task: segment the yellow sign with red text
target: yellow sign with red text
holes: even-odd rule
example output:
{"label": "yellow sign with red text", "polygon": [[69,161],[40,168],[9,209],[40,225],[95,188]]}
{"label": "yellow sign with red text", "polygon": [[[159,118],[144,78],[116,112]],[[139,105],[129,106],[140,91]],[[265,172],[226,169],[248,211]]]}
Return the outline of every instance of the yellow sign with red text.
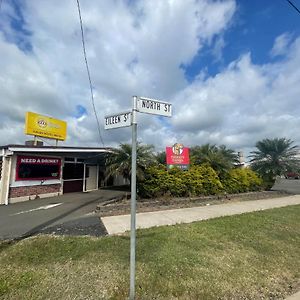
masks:
{"label": "yellow sign with red text", "polygon": [[25,134],[43,137],[53,139],[60,140],[64,140],[66,139],[67,127],[67,123],[64,121],[45,116],[41,115],[31,112],[26,112],[25,127]]}

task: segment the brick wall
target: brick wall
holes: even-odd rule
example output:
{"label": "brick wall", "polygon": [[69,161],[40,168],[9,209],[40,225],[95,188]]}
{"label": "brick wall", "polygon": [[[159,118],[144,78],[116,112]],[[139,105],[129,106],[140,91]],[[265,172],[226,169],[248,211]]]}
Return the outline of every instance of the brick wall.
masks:
{"label": "brick wall", "polygon": [[28,196],[44,194],[53,193],[57,193],[60,191],[61,185],[62,184],[51,184],[49,185],[41,185],[31,186],[15,187],[11,187],[9,193],[9,198],[14,198]]}

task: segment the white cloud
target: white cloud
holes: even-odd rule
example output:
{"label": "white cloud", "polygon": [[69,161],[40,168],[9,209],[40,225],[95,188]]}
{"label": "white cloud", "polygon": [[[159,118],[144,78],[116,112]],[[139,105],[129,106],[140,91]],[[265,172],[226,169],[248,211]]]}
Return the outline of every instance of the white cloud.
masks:
{"label": "white cloud", "polygon": [[201,77],[181,92],[176,100],[177,113],[172,120],[175,130],[184,137],[188,136],[187,143],[194,145],[208,142],[219,144],[223,143],[237,149],[249,149],[254,146],[255,142],[266,137],[285,137],[290,138],[299,144],[300,140],[300,134],[298,129],[300,125],[300,109],[298,104],[300,95],[297,83],[300,79],[300,72],[298,66],[300,62],[300,38],[298,38],[291,45],[285,60],[271,64],[255,65],[252,61],[249,53],[234,61],[222,72],[213,77],[205,78]]}
{"label": "white cloud", "polygon": [[[86,38],[87,53],[94,86],[95,102],[106,146],[116,146],[121,142],[129,142],[131,138],[130,128],[104,131],[103,116],[111,113],[123,111],[131,107],[131,98],[133,94],[168,100],[174,104],[174,116],[170,120],[139,114],[138,138],[141,142],[155,144],[158,150],[177,141],[189,146],[206,143],[226,144],[237,149],[250,149],[258,139],[267,137],[284,136],[300,142],[299,96],[298,83],[300,79],[300,38],[293,41],[287,33],[276,38],[272,52],[272,56],[283,55],[285,60],[261,65],[254,64],[249,53],[242,54],[215,76],[210,76],[202,70],[192,83],[187,81],[181,66],[190,64],[205,45],[215,46],[215,54],[221,58],[221,52],[224,45],[224,32],[230,25],[237,6],[234,1],[149,1],[81,1],[81,6]],[[14,15],[12,7],[6,2],[4,11],[5,15],[0,24],[3,32],[0,36],[0,144],[24,142],[26,138],[23,133],[25,111],[29,110],[63,119],[68,122],[68,145],[99,145],[99,138],[90,98],[88,82],[82,52],[77,8],[75,1],[44,1],[32,0],[24,2],[22,9],[25,22],[24,28],[30,32],[31,36],[18,35],[32,46],[32,51],[23,51],[9,22]],[[85,107],[88,113],[81,118],[76,118],[78,105]]]}
{"label": "white cloud", "polygon": [[270,54],[272,57],[281,56],[287,54],[288,50],[288,47],[292,39],[292,35],[289,33],[284,33],[282,34],[276,38],[272,49],[271,50]]}
{"label": "white cloud", "polygon": [[[204,1],[162,1],[156,2],[148,0],[132,2],[120,1],[98,2],[81,1],[81,6],[86,40],[87,52],[94,86],[96,107],[101,122],[104,115],[113,112],[123,111],[131,106],[131,96],[135,94],[169,99],[188,85],[180,65],[189,63],[205,43],[209,43],[214,37],[224,31],[235,11],[235,2],[231,0],[219,2]],[[1,127],[1,144],[20,142],[26,138],[22,132],[25,111],[30,110],[64,119],[69,125],[67,144],[81,144],[90,145],[98,143],[96,124],[91,106],[87,77],[82,54],[79,23],[76,2],[46,1],[31,0],[22,2],[20,7],[23,17],[16,13],[10,3],[5,3],[1,27],[5,35],[0,36],[0,43],[1,70],[0,79],[3,84],[0,88],[1,103],[0,114],[6,125],[20,128],[17,136],[7,135],[5,127]],[[103,135],[107,144],[117,143],[130,140],[128,132],[123,130],[105,133],[102,126]],[[75,118],[77,104],[87,108],[87,117],[79,120]],[[9,24],[13,17],[30,35],[14,30]],[[152,136],[142,123],[140,134],[142,138],[145,130],[145,142]],[[155,130],[163,126],[157,120],[141,117],[148,123],[153,122]],[[20,39],[28,44],[27,54],[23,52]]]}

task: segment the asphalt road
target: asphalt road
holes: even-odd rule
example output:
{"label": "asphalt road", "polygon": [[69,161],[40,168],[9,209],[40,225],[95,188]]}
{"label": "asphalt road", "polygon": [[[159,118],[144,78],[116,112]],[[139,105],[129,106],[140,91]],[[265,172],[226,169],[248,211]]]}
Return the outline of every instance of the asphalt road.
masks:
{"label": "asphalt road", "polygon": [[78,193],[66,194],[61,196],[34,200],[19,203],[11,204],[7,206],[0,205],[0,240],[9,239],[21,239],[41,232],[45,233],[68,234],[84,235],[86,234],[98,236],[106,233],[105,229],[99,217],[94,212],[97,204],[104,201],[117,197],[125,193],[121,191],[107,190],[99,190],[94,192],[84,193]]}
{"label": "asphalt road", "polygon": [[293,179],[277,178],[275,183],[272,189],[273,190],[281,191],[285,191],[294,194],[300,194],[300,179]]}

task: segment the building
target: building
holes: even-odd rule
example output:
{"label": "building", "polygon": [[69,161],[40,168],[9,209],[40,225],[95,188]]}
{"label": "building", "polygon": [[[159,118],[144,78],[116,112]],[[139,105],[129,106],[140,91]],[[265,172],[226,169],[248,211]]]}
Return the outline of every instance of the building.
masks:
{"label": "building", "polygon": [[7,145],[5,146],[0,146],[0,204],[6,204],[13,203],[46,197],[55,196],[73,192],[85,192],[94,190],[107,185],[121,185],[126,183],[123,177],[119,176],[106,180],[104,175],[105,171],[105,157],[114,150],[110,148],[69,147],[19,145]]}

